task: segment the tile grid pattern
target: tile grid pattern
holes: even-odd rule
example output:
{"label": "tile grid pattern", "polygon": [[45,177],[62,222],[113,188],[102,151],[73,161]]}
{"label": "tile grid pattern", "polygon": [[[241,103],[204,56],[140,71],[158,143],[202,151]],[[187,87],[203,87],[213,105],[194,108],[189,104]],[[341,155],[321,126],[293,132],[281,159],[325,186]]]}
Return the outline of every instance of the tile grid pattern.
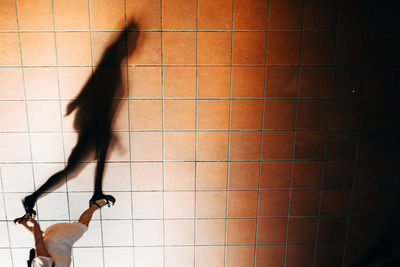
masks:
{"label": "tile grid pattern", "polygon": [[[351,218],[351,210],[353,205],[354,191],[355,189],[357,161],[359,159],[360,143],[360,137],[361,131],[358,131],[357,134],[356,145],[355,156],[351,186],[349,202],[348,209],[348,214],[346,217],[346,221],[344,241],[342,257],[342,265],[344,265],[346,261],[346,257],[349,253],[348,250],[349,234],[349,230]],[[358,127],[360,130],[362,127],[362,122],[365,115],[362,109],[359,116]],[[370,30],[367,34],[367,49],[371,46],[371,34]],[[363,69],[364,75],[366,78],[367,76],[368,57],[365,61],[364,70]],[[366,90],[366,79],[364,79],[362,88],[361,89],[363,94]],[[369,16],[368,20],[368,24],[370,24],[373,16]],[[385,177],[384,170],[381,176]],[[379,232],[377,229],[377,235]]]}
{"label": "tile grid pattern", "polygon": [[[166,197],[165,192],[165,152],[166,154],[165,147],[165,117],[164,113],[165,109],[165,103],[164,98],[165,94],[164,81],[164,66],[161,66],[161,82],[162,112],[161,117],[162,115],[162,164],[162,220],[163,226],[162,233],[163,237],[162,241],[163,247],[162,263],[164,267],[166,266],[166,228],[165,219],[166,205],[165,201]],[[163,31],[161,31],[161,40],[160,44],[161,50],[160,54],[161,60],[161,65],[164,61],[164,38]],[[162,13],[163,0],[160,0],[161,11],[160,12],[160,28],[162,29],[164,24],[163,19],[163,11]]]}
{"label": "tile grid pattern", "polygon": [[[58,103],[60,114],[60,127],[62,140],[65,140],[64,136],[64,132],[62,116],[61,94],[60,83],[60,76],[58,64],[58,53],[57,36],[55,30],[54,4],[53,0],[52,0],[51,5],[52,13],[53,31],[54,41],[55,53],[56,67],[57,81]],[[69,205],[70,205],[69,197],[68,182],[68,178],[66,174],[65,181],[66,191],[67,207],[68,217],[68,221],[71,222],[71,217]],[[64,167],[66,167],[66,164],[67,160],[65,150],[65,145],[63,141],[62,143],[62,149],[63,155]],[[73,267],[75,266],[75,260],[74,253],[72,250],[72,259],[71,263]],[[39,215],[41,214],[38,214],[38,219],[40,219]],[[38,188],[34,187],[35,191]],[[32,170],[33,168],[33,163],[32,165]],[[31,172],[34,173],[34,170]],[[21,57],[22,59],[22,55],[21,53]]]}
{"label": "tile grid pattern", "polygon": [[[88,20],[89,26],[89,30],[90,50],[90,55],[92,66],[91,65],[91,70],[92,78],[95,72],[95,68],[94,63],[95,61],[93,53],[94,46],[93,43],[92,29],[91,16],[92,18],[91,10],[90,5],[91,7],[91,0],[88,0],[88,14],[89,22]],[[102,213],[100,212],[100,224],[101,244],[101,260],[103,267],[105,267],[104,245],[104,237],[103,222]],[[97,137],[96,139],[96,148],[95,153],[97,159],[99,155],[99,154],[97,146]],[[94,88],[92,93],[93,97],[96,97],[96,92]],[[92,81],[92,87],[96,86],[93,84],[97,81]],[[95,128],[97,127],[97,123],[95,118]],[[95,109],[94,114],[96,117],[96,111]],[[75,260],[74,258],[74,262],[75,264]]]}
{"label": "tile grid pattern", "polygon": [[[197,215],[197,164],[198,142],[198,115],[197,117],[198,111],[198,30],[199,8],[199,0],[196,0],[196,39],[195,60],[196,64],[195,69],[195,115],[196,113],[195,120],[195,137],[194,158],[195,162],[194,167],[194,204],[193,202],[194,216],[196,219]],[[193,221],[193,266],[196,266],[196,250],[197,234],[196,236],[197,230],[197,221],[195,218]]]}
{"label": "tile grid pattern", "polygon": [[[260,200],[261,180],[262,164],[262,160],[263,146],[262,148],[263,140],[263,134],[261,134],[260,141],[260,146],[259,169],[258,186],[257,197],[257,209],[256,222],[255,241],[254,254],[254,266],[257,266],[257,253],[258,239],[257,241],[259,231],[260,205]],[[268,43],[269,20],[270,4],[270,0],[268,0],[268,6],[266,20],[266,36],[265,59],[264,76],[263,93],[262,116],[261,120],[264,122],[265,110],[266,86],[267,73],[267,69],[266,67],[268,63],[267,59]],[[233,35],[232,38],[233,40]]]}
{"label": "tile grid pattern", "polygon": [[[234,25],[232,22],[232,31],[225,31],[232,34],[230,43],[231,47],[230,60],[230,65],[198,65],[198,38],[199,32],[205,32],[198,29],[198,21],[199,3],[197,0],[196,21],[196,31],[182,31],[168,30],[158,31],[161,35],[161,65],[125,65],[132,67],[142,66],[149,67],[154,66],[161,67],[162,85],[162,93],[161,98],[136,98],[129,95],[127,99],[128,111],[128,120],[131,121],[130,112],[131,109],[134,113],[136,109],[131,106],[131,100],[161,100],[162,108],[162,126],[161,130],[142,130],[132,129],[130,123],[127,130],[115,130],[119,133],[128,133],[129,144],[135,143],[131,141],[132,136],[130,132],[137,133],[160,132],[162,140],[162,161],[158,160],[154,161],[150,160],[136,160],[132,158],[132,150],[129,150],[129,159],[125,160],[113,160],[109,163],[161,163],[162,167],[162,189],[152,190],[152,192],[162,192],[163,214],[162,218],[163,232],[163,266],[169,265],[166,255],[168,253],[167,248],[176,246],[180,247],[193,246],[193,262],[197,263],[196,247],[211,246],[213,245],[196,245],[196,238],[197,222],[209,219],[221,219],[225,220],[225,243],[223,244],[224,250],[224,264],[226,265],[229,260],[229,248],[237,246],[250,247],[254,247],[254,265],[257,264],[257,251],[258,247],[277,244],[285,246],[286,249],[289,244],[302,244],[302,242],[297,243],[287,242],[289,227],[289,219],[301,217],[307,218],[308,216],[303,216],[293,215],[288,211],[287,216],[260,216],[260,193],[271,191],[288,191],[287,189],[271,188],[260,188],[262,165],[263,162],[290,162],[291,166],[291,177],[293,174],[293,167],[295,162],[308,160],[295,158],[295,142],[292,143],[292,159],[279,160],[267,159],[263,159],[263,134],[280,129],[249,129],[245,130],[241,129],[231,129],[232,117],[233,100],[263,100],[262,109],[262,121],[264,121],[264,115],[266,100],[287,99],[296,100],[296,109],[297,111],[299,100],[308,99],[323,99],[328,101],[330,106],[330,101],[339,99],[331,96],[324,98],[305,98],[299,97],[299,81],[297,81],[297,93],[296,97],[288,98],[273,98],[266,97],[266,76],[267,66],[278,66],[276,65],[259,64],[251,65],[233,65],[233,49],[234,43],[233,38],[236,32],[265,32],[268,39],[268,33],[275,30],[265,31],[246,31],[234,30]],[[185,133],[194,133],[195,137],[194,147],[195,149],[194,158],[194,191],[187,189],[167,189],[165,172],[166,170],[166,163],[175,162],[193,162],[192,160],[176,160],[166,159],[166,149],[165,134],[174,132]],[[196,36],[196,65],[164,65],[163,50],[163,33],[187,32],[195,32]],[[258,66],[264,68],[264,84],[263,97],[255,98],[232,98],[232,69],[236,66]],[[229,98],[204,98],[198,97],[198,70],[205,66],[222,66],[229,67],[230,71],[230,88]],[[190,67],[195,67],[196,71],[196,94],[195,98],[169,98],[165,97],[164,86],[164,68],[175,67],[173,66]],[[200,99],[215,100],[229,100],[229,117],[228,130],[209,130],[199,129],[199,123],[198,112],[199,108],[198,104]],[[165,129],[165,105],[168,100],[195,100],[195,130]],[[227,132],[228,138],[228,156],[227,160],[202,160],[198,159],[199,146],[198,148],[199,135],[204,132]],[[197,178],[198,164],[202,162],[226,162],[228,166],[227,171],[227,190],[215,189],[203,189],[197,188]],[[249,132],[256,132],[260,134],[260,153],[259,160],[255,159],[241,160],[231,159],[231,141],[233,133],[246,133]],[[258,187],[249,189],[247,188],[240,189],[234,188],[230,188],[230,168],[233,162],[259,162]],[[194,192],[194,198],[194,218],[170,218],[166,219],[166,196],[172,192]],[[200,192],[220,192],[226,192],[226,206],[224,218],[211,216],[204,218],[197,218],[198,209],[196,204],[199,200],[198,196]],[[257,216],[240,216],[240,218],[229,216],[229,207],[230,192],[255,192],[257,195]],[[166,244],[166,222],[171,220],[181,221],[190,220],[194,221],[193,236],[194,240],[193,245],[174,245]],[[283,218],[287,219],[286,226],[286,233],[285,242],[258,242],[257,235],[260,234],[258,226],[260,219],[268,219]],[[256,221],[256,238],[254,242],[247,242],[240,244],[230,244],[228,234],[228,222],[234,220],[240,220],[242,219],[248,219]],[[118,220],[122,221],[131,219],[112,219],[101,216],[100,219],[101,248],[103,260],[102,261],[103,266],[106,266],[105,253],[105,248],[114,247],[108,245],[104,247],[104,241],[103,222]],[[323,180],[318,188],[313,187],[307,188],[292,188],[292,183],[290,183],[289,192],[290,196],[294,191],[319,190],[319,205],[321,205],[321,198],[322,194],[329,189],[323,187]],[[325,130],[324,143],[324,155],[323,159],[326,159],[328,132],[335,131],[339,129],[304,129],[307,132],[318,131]],[[58,65],[57,46],[57,31],[46,31],[54,34],[56,54],[56,67],[58,76],[58,71],[63,65]],[[20,133],[25,133],[29,135],[30,145],[32,142],[31,133],[47,133],[43,131],[31,131],[28,118],[27,123],[27,131],[17,132]],[[67,130],[63,128],[62,114],[61,117],[61,131],[49,131],[48,133],[61,133],[62,136],[65,133],[75,133],[75,131]],[[32,147],[30,147],[30,161],[25,162],[31,164],[33,174],[35,174],[34,165],[40,162],[33,160],[32,151]],[[23,100],[25,104],[25,111],[28,115],[29,111],[27,105],[27,101],[37,101],[42,99],[36,99],[28,100],[25,87],[25,91]],[[133,244],[135,244],[135,220],[147,220],[145,219],[136,218],[132,221],[132,236]],[[61,110],[61,101],[68,98],[61,98],[60,88],[58,85],[58,98],[55,98]],[[130,184],[133,185],[132,176],[136,172],[131,164],[129,164],[130,174]],[[24,75],[24,69],[31,69],[44,66],[25,66],[21,63],[22,75]],[[91,54],[92,65],[78,65],[76,66],[95,68],[93,53]],[[355,188],[356,162],[354,160],[353,183],[351,188]],[[149,192],[145,190],[132,190],[131,186],[130,195],[132,200],[132,194],[139,192]],[[70,205],[68,184],[65,192],[68,200],[66,205]],[[347,215],[347,220],[346,232],[349,232],[349,219],[354,216]],[[40,31],[20,31],[18,26],[18,36],[22,33],[29,32],[42,32]],[[48,161],[48,163],[58,162],[59,163],[65,163],[65,152],[63,156],[64,161]],[[21,41],[19,46],[21,61],[23,61],[23,57],[21,47]],[[127,11],[126,1],[124,1],[125,17],[125,24]],[[233,22],[235,14],[234,8],[235,4],[233,2],[232,19]],[[310,217],[317,217],[317,219],[325,217],[334,217],[336,216],[309,216]],[[353,130],[361,130],[361,120],[359,120],[359,126]],[[303,132],[295,127],[294,140],[297,132]],[[134,204],[131,200],[131,212],[134,212]],[[52,10],[53,26],[54,28],[54,6]],[[13,99],[1,99],[2,102],[13,101]],[[71,220],[70,210],[68,207],[68,220]],[[163,23],[163,13],[161,9],[161,26]],[[358,132],[357,143],[357,148],[359,144],[360,135]],[[315,247],[314,254],[314,264],[317,251]],[[334,67],[339,65],[331,65],[322,65],[328,67]],[[3,191],[3,202],[6,202],[5,194]],[[90,27],[90,38],[93,32],[100,32],[98,31],[92,31]],[[91,52],[93,52],[93,43],[90,44]],[[67,150],[63,141],[63,151]],[[80,192],[90,193],[90,191],[81,190]],[[12,219],[6,217],[5,221],[8,222]],[[282,132],[289,132],[293,130],[282,130]],[[90,17],[90,4],[88,4],[89,15]],[[60,84],[59,76],[57,77],[57,83]],[[346,239],[343,246],[346,246],[348,240]],[[304,65],[298,64],[293,66],[299,67]],[[3,164],[10,164],[10,162],[0,162]],[[123,191],[113,190],[113,192],[127,192]],[[2,133],[11,133],[8,131],[2,131]],[[36,180],[33,176],[33,183],[35,184]],[[301,35],[305,32],[311,32],[302,30]],[[329,107],[328,116],[329,121],[330,108]],[[337,160],[344,160],[341,156]],[[126,69],[127,75],[129,72],[128,67]],[[315,159],[311,158],[309,160],[320,161]],[[143,32],[152,32],[147,30],[143,30]],[[43,99],[43,101],[52,101],[47,99]],[[346,131],[350,129],[342,129],[339,130]],[[54,194],[62,193],[65,191],[61,191]],[[162,0],[160,3],[161,7],[163,6]],[[297,74],[300,75],[300,67]],[[7,229],[8,233],[13,230]],[[14,5],[18,6],[16,0]],[[43,160],[39,163],[46,163]],[[15,162],[16,165],[22,162]],[[290,199],[287,204],[290,206]],[[136,247],[146,247],[140,245]],[[45,221],[52,221],[54,220],[42,220]],[[359,98],[364,100],[368,98]],[[217,32],[225,32],[223,31],[214,31]],[[341,190],[339,189],[330,189],[333,190]],[[55,219],[54,221],[62,221]],[[135,255],[133,257],[135,263]],[[301,55],[298,59],[301,60]],[[3,65],[2,68],[8,65]],[[10,245],[12,240],[9,240]],[[91,20],[89,17],[89,24]],[[286,67],[290,65],[283,65]],[[15,66],[8,66],[13,68]],[[14,99],[19,101],[21,99]],[[95,246],[92,248],[99,248]],[[335,159],[330,157],[331,160]]]}
{"label": "tile grid pattern", "polygon": [[231,31],[230,52],[229,62],[230,60],[229,71],[229,100],[228,123],[228,135],[227,158],[227,169],[226,184],[225,207],[225,215],[226,217],[224,221],[224,234],[225,232],[224,239],[224,267],[228,266],[227,265],[228,249],[227,245],[228,243],[228,227],[229,209],[228,211],[229,203],[229,185],[230,171],[231,151],[230,153],[231,145],[231,132],[232,110],[232,75],[233,53],[233,38],[234,18],[235,2],[236,1],[232,0],[232,14]]}
{"label": "tile grid pattern", "polygon": [[[2,192],[1,191],[2,199],[3,203],[5,203],[5,195],[3,191],[4,186],[3,185],[2,173],[1,166],[0,167],[0,184]],[[8,243],[11,244],[11,238],[9,234],[10,232],[10,228],[8,223],[7,223],[6,223],[7,235]],[[12,265],[13,267],[14,265],[12,254],[12,250],[11,247],[8,248],[9,252],[9,259]],[[6,205],[4,205],[4,218],[6,222],[9,220],[8,219]],[[7,261],[7,259],[2,259],[3,261]]]}
{"label": "tile grid pattern", "polygon": [[[296,148],[295,146],[296,142],[296,137],[298,109],[299,84],[299,83],[299,78],[296,85],[296,91],[294,119],[294,127],[293,138],[292,145],[293,143],[291,159],[290,173],[289,192],[288,203],[287,216],[285,236],[284,262],[282,266],[286,267],[287,263],[288,253],[288,244],[289,222],[289,217],[291,213],[291,205],[292,191],[293,173],[294,163]],[[298,64],[300,65],[302,61],[302,57],[303,33],[304,25],[305,1],[303,1],[300,11],[302,13],[301,18],[301,26],[299,46]],[[298,78],[300,75],[300,66],[298,66]]]}
{"label": "tile grid pattern", "polygon": [[[328,117],[326,123],[326,127],[324,131],[324,137],[323,160],[322,173],[319,198],[318,203],[318,208],[316,228],[315,239],[314,249],[313,256],[313,267],[317,265],[317,255],[319,240],[318,235],[319,231],[319,227],[321,212],[321,206],[323,194],[323,190],[322,189],[324,185],[327,154],[328,142],[328,137],[329,121],[331,117],[331,110],[332,108],[330,99],[328,102]],[[334,43],[336,44],[337,41],[337,33],[339,21],[339,15],[340,5],[339,1],[336,1],[337,5],[336,9],[336,23],[335,30]],[[332,76],[330,85],[329,90],[329,97],[331,98],[333,94],[333,82],[335,73],[335,69],[333,67],[331,70],[331,76]],[[332,60],[334,66],[336,62],[336,45],[333,49]]]}
{"label": "tile grid pattern", "polygon": [[[127,88],[127,96],[129,100],[130,98],[129,81],[129,72],[127,67],[126,70],[126,74],[127,80],[126,84]],[[129,183],[131,190],[133,187],[132,175],[133,173],[132,166],[133,165],[129,164],[129,177],[130,183]],[[133,246],[135,243],[135,229],[133,219],[131,223],[132,229],[132,240]],[[128,25],[126,11],[127,9],[127,5],[126,0],[124,0],[124,6],[125,14],[124,12],[125,27]],[[125,63],[128,64],[128,41],[127,41],[126,40],[125,47],[125,57],[126,55]],[[131,216],[133,217],[134,211],[132,192],[130,195]],[[128,121],[132,121],[131,120],[130,116],[132,108],[130,104],[130,101],[128,101]],[[132,250],[132,255],[133,263],[135,263],[135,252],[133,248]],[[133,146],[132,145],[131,135],[129,133],[128,141],[129,139],[129,147]],[[132,154],[130,149],[129,152],[129,161],[132,162]],[[131,126],[129,123],[128,126],[129,132],[131,132]],[[125,37],[128,40],[128,35],[127,33]]]}

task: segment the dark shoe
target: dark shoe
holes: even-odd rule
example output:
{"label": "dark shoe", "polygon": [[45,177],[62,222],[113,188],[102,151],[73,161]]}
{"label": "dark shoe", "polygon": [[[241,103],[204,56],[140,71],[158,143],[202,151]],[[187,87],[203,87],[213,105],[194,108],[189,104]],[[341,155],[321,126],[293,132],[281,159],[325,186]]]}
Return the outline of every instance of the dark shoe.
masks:
{"label": "dark shoe", "polygon": [[24,221],[22,220],[29,219],[35,218],[36,213],[34,212],[32,213],[26,213],[24,216],[14,219],[14,224],[20,224]]}
{"label": "dark shoe", "polygon": [[109,207],[114,205],[116,201],[116,199],[111,195],[107,195],[102,194],[98,195],[94,195],[89,201],[89,208],[92,205],[96,205],[100,208],[104,206],[97,205],[99,204],[95,202],[98,200],[100,200],[105,199],[108,206]]}

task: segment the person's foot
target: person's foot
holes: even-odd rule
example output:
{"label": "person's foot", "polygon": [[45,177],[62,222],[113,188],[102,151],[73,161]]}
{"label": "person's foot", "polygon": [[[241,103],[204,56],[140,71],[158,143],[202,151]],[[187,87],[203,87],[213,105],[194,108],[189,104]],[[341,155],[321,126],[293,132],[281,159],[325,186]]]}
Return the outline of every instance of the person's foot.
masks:
{"label": "person's foot", "polygon": [[30,213],[26,213],[24,216],[14,219],[14,224],[20,224],[26,226],[27,221],[30,219],[35,217],[35,214]]}
{"label": "person's foot", "polygon": [[105,206],[112,207],[114,203],[111,202],[106,200],[107,199],[101,199],[97,200],[91,203],[90,206],[91,207],[95,206],[99,209],[100,209]]}
{"label": "person's foot", "polygon": [[[116,200],[113,196],[109,195],[100,194],[98,195],[94,195],[89,201],[89,207],[94,204],[98,206],[99,206],[96,202],[99,200],[103,200],[107,203],[102,206],[107,205],[109,206],[107,207],[113,206],[115,204]],[[102,207],[101,205],[100,207]]]}

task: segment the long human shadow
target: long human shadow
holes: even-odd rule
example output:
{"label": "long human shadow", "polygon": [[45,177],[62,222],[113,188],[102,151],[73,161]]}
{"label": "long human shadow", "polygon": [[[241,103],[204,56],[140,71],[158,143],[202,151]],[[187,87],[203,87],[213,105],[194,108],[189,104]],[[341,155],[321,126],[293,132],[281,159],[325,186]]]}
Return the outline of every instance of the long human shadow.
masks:
{"label": "long human shadow", "polygon": [[[66,111],[66,117],[75,111],[74,127],[78,132],[78,140],[69,157],[66,167],[62,170],[54,174],[32,194],[24,198],[23,203],[26,212],[32,214],[36,213],[33,209],[36,202],[44,193],[57,188],[65,182],[65,177],[74,178],[82,170],[85,165],[82,161],[94,156],[97,160],[97,164],[95,173],[94,192],[89,202],[104,198],[112,202],[116,202],[113,196],[104,194],[102,189],[103,175],[107,153],[111,150],[110,143],[115,137],[112,132],[112,128],[119,102],[117,99],[124,97],[124,88],[121,75],[122,73],[121,64],[126,57],[131,55],[137,49],[137,42],[139,35],[139,31],[133,31],[128,36],[128,29],[133,30],[137,30],[138,26],[133,20],[121,33],[115,41],[104,51],[99,65],[88,80],[76,98],[68,104]],[[129,49],[126,44],[128,41]]]}

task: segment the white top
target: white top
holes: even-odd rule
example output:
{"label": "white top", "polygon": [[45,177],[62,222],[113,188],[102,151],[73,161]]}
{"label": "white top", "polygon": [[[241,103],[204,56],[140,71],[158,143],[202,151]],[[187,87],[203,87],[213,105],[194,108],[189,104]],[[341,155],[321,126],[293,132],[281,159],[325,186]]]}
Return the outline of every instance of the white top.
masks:
{"label": "white top", "polygon": [[35,257],[32,263],[32,267],[52,267],[53,261],[55,262],[55,267],[69,267],[71,262],[71,257],[72,247],[75,242],[87,231],[88,227],[85,225],[78,222],[74,222],[72,223],[58,223],[53,225],[49,227],[45,230],[43,239],[46,247],[48,251],[51,256],[51,258],[41,256]]}

